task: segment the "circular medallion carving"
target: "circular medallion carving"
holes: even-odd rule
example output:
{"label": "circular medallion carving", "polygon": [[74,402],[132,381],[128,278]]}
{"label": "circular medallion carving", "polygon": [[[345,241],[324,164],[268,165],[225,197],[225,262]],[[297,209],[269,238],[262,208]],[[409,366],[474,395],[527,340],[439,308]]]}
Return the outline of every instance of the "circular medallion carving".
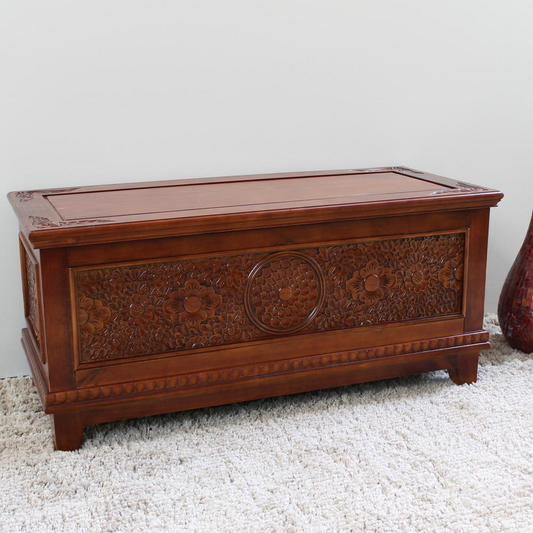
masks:
{"label": "circular medallion carving", "polygon": [[281,252],[270,255],[257,264],[250,274],[246,288],[245,299],[246,310],[253,323],[261,330],[273,334],[291,333],[301,329],[311,322],[320,309],[324,301],[325,293],[325,281],[319,265],[310,257],[303,253],[297,252]]}

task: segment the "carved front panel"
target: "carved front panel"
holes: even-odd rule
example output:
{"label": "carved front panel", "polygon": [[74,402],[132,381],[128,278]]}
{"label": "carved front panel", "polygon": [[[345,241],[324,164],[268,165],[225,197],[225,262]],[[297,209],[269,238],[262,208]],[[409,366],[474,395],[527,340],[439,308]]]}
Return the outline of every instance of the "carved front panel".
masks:
{"label": "carved front panel", "polygon": [[264,252],[78,270],[74,272],[75,298],[80,359],[82,363],[173,352],[258,340],[275,336],[334,330],[456,314],[461,312],[465,242],[463,233],[339,244],[279,252]]}

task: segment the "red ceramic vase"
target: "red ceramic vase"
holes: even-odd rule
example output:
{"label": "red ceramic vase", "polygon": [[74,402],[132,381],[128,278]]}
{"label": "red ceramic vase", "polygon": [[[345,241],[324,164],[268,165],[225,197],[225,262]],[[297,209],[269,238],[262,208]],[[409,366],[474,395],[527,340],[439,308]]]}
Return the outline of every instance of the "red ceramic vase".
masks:
{"label": "red ceramic vase", "polygon": [[527,353],[533,353],[533,214],[525,240],[515,261],[507,277],[500,296],[498,308],[498,315],[501,328],[504,335],[511,347]]}

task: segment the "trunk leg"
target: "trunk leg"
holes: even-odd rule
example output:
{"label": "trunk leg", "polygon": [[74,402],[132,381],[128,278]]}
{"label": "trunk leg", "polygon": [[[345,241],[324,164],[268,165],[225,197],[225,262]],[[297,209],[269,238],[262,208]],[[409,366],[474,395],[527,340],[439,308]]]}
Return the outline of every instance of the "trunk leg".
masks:
{"label": "trunk leg", "polygon": [[463,353],[458,355],[456,366],[448,370],[449,375],[453,382],[459,385],[466,384],[470,384],[476,382],[477,378],[478,361],[479,357],[479,352],[474,352],[470,353]]}
{"label": "trunk leg", "polygon": [[68,414],[55,414],[51,415],[55,441],[55,450],[70,451],[76,450],[80,447],[83,435],[84,426],[80,416],[77,414],[70,413]]}

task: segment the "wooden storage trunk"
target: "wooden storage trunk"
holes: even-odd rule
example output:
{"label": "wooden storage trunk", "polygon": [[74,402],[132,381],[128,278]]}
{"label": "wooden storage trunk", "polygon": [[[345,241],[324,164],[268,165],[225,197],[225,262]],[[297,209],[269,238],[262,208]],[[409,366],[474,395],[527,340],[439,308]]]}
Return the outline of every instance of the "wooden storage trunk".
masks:
{"label": "wooden storage trunk", "polygon": [[27,328],[22,331],[22,342],[46,413],[52,414],[57,449],[70,450],[80,447],[84,425],[338,386],[444,369],[457,384],[475,382],[479,350],[488,347],[488,335],[482,328],[489,209],[503,197],[500,192],[401,167],[263,175],[87,187],[10,193],[9,198],[20,220],[20,246]]}

